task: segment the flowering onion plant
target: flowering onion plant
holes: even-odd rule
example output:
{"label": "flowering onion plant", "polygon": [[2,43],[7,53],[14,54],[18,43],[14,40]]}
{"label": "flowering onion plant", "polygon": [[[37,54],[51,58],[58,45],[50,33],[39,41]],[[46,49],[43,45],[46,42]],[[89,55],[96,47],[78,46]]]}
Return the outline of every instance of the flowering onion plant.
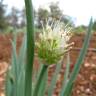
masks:
{"label": "flowering onion plant", "polygon": [[[52,80],[50,85],[48,88],[48,96],[53,96],[54,87],[55,87],[58,75],[60,71],[61,67],[61,63],[59,64],[58,62],[62,60],[62,58],[65,54],[65,53],[69,51],[74,43],[69,43],[70,38],[72,37],[71,28],[66,26],[61,22],[59,21],[55,21],[51,24],[47,23],[43,29],[42,33],[39,34],[39,40],[36,41],[36,45],[35,44],[34,35],[34,24],[33,11],[32,0],[25,0],[26,17],[27,25],[27,33],[24,39],[18,55],[16,53],[16,41],[12,42],[12,49],[13,47],[12,55],[12,59],[11,66],[8,71],[7,73],[5,87],[6,90],[5,91],[6,96],[47,96],[45,95],[46,91],[47,79],[48,75],[48,71],[49,65],[54,64],[56,64],[56,69],[52,78]],[[72,71],[72,73],[70,73],[70,78],[69,76],[70,62],[69,55],[68,55],[64,77],[64,82],[63,80],[62,87],[60,92],[60,96],[71,96],[71,92],[75,81],[80,69],[80,67],[86,54],[89,43],[89,41],[91,37],[91,32],[93,23],[91,18],[89,25],[87,33],[85,37],[84,43],[81,51]],[[37,54],[40,59],[41,59],[43,64],[40,65],[42,65],[41,69],[37,70],[39,71],[36,80],[35,84],[32,83],[34,83],[32,78],[33,72],[34,51],[34,47],[36,46],[37,49]]]}
{"label": "flowering onion plant", "polygon": [[53,21],[55,22],[51,22],[53,23],[49,25],[48,22],[45,26],[44,28],[43,26],[43,32],[39,34],[39,39],[36,43],[38,57],[46,64],[50,65],[51,64],[56,64],[60,59],[61,61],[62,56],[68,51],[71,49],[71,45],[75,43],[71,42],[73,43],[69,43],[69,41],[72,35],[71,28],[66,26],[65,25],[63,22],[57,21]]}

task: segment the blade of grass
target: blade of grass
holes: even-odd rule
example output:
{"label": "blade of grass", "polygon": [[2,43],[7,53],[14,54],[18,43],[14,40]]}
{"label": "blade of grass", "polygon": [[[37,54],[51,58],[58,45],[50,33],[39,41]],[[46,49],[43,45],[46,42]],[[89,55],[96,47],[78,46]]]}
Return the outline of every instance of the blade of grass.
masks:
{"label": "blade of grass", "polygon": [[64,78],[64,85],[67,83],[70,70],[70,57],[68,52],[67,55],[67,61],[65,73]]}
{"label": "blade of grass", "polygon": [[[12,47],[13,51],[12,52],[12,63],[10,71],[10,76],[12,76],[11,80],[12,79],[13,82],[14,80],[13,84],[13,88],[12,91],[14,92],[11,92],[15,94],[12,96],[17,96],[17,87],[18,73],[18,69],[17,71],[18,65],[17,59],[16,46],[16,40],[12,41],[14,42],[10,42],[12,43]],[[10,77],[9,76],[9,78],[10,78]]]}
{"label": "blade of grass", "polygon": [[[47,65],[43,65],[40,75],[38,78],[35,88],[33,94],[33,96],[38,96],[38,93],[40,89],[40,86],[43,81],[42,81],[46,73],[48,66]],[[44,86],[43,85],[43,87],[44,87]]]}
{"label": "blade of grass", "polygon": [[[70,90],[70,85],[71,87],[74,82],[78,74],[80,69],[80,65],[81,65],[86,54],[89,43],[89,41],[91,37],[91,33],[93,22],[92,24],[92,19],[91,17],[90,23],[88,28],[88,32],[85,38],[85,40],[81,51],[78,59],[75,65],[73,70],[69,81],[68,82],[67,86],[63,92],[63,96],[67,96],[66,93],[67,95]],[[72,90],[72,89],[71,88],[71,90]]]}
{"label": "blade of grass", "polygon": [[54,72],[53,77],[50,85],[48,89],[49,89],[48,92],[48,96],[52,96],[54,89],[54,88],[56,84],[57,78],[61,68],[62,63],[56,65],[55,74]]}
{"label": "blade of grass", "polygon": [[16,45],[16,34],[14,34],[14,40],[12,41],[11,39],[12,49],[12,59],[11,64],[12,62],[11,67],[11,68],[13,76],[16,76],[14,78],[18,79],[17,78],[17,73],[18,75],[17,71],[19,71],[17,69],[18,65],[17,67],[18,63],[17,65],[18,61],[17,63],[17,58]]}
{"label": "blade of grass", "polygon": [[69,77],[68,79],[70,68],[70,59],[69,52],[67,53],[67,57],[66,70],[65,68],[64,80],[63,78],[64,81],[62,85],[61,92],[60,91],[60,96],[63,96],[63,90],[65,90],[67,84]]}
{"label": "blade of grass", "polygon": [[18,90],[17,88],[18,93],[17,96],[24,96],[24,92],[25,80],[25,59],[26,55],[25,57],[26,53],[26,34],[23,39],[23,41],[19,52],[18,59]]}
{"label": "blade of grass", "polygon": [[18,58],[18,75],[19,75],[21,71],[25,71],[24,67],[25,69],[26,56],[25,57],[26,53],[26,35],[24,35],[21,47],[20,48]]}
{"label": "blade of grass", "polygon": [[45,73],[44,72],[44,77],[42,79],[41,83],[38,94],[40,94],[37,96],[45,96],[46,87],[47,83],[46,85],[47,82],[48,72],[47,69]]}
{"label": "blade of grass", "polygon": [[[17,79],[19,78],[17,77],[17,64],[18,62],[17,62],[17,53],[16,53],[16,34],[14,34],[14,40],[13,41],[11,40],[11,44],[12,44],[12,60],[11,60],[11,66],[10,69],[8,69],[8,71],[7,70],[6,83],[5,84],[6,86],[5,86],[6,88],[5,89],[6,90],[6,95],[10,95],[10,96],[17,96]],[[13,94],[13,93],[15,93]],[[14,95],[14,94],[16,94]]]}
{"label": "blade of grass", "polygon": [[8,70],[7,73],[5,85],[5,92],[6,96],[13,96],[13,82],[11,82],[10,74],[10,70]]}
{"label": "blade of grass", "polygon": [[37,73],[37,77],[36,79],[37,81],[39,77],[44,64],[39,64],[39,69]]}
{"label": "blade of grass", "polygon": [[35,86],[36,84],[36,83],[40,76],[40,74],[42,70],[44,64],[40,63],[39,62],[39,67],[37,71],[34,67],[34,71],[36,71],[34,73],[35,75],[32,82],[33,82]]}
{"label": "blade of grass", "polygon": [[22,75],[20,72],[18,83],[17,93],[18,91],[17,96],[24,96],[24,92],[25,82],[24,83],[25,79],[25,73],[23,69]]}
{"label": "blade of grass", "polygon": [[31,96],[32,94],[31,90],[32,92],[32,72],[33,68],[34,54],[34,23],[33,14],[34,12],[33,11],[32,0],[25,0],[26,15],[27,25],[27,62],[26,66],[25,79],[25,96]]}
{"label": "blade of grass", "polygon": [[33,91],[32,96],[33,96],[35,89],[36,84],[40,77],[41,72],[44,65],[45,64],[40,63],[39,65],[39,69],[36,74],[37,74],[36,77],[32,83],[35,85],[31,87],[33,87]]}
{"label": "blade of grass", "polygon": [[74,85],[74,84],[73,82],[69,88],[68,92],[66,92],[66,96],[71,96],[72,92],[72,89]]}

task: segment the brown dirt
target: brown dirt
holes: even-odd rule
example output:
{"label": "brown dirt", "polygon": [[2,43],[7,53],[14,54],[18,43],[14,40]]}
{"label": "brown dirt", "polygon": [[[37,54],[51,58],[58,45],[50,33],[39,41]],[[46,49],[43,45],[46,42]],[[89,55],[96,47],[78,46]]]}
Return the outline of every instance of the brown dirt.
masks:
{"label": "brown dirt", "polygon": [[[89,48],[92,48],[88,50],[87,55],[86,53],[86,58],[84,59],[84,63],[82,64],[81,69],[76,80],[72,94],[72,96],[96,96],[96,51],[92,50],[91,49],[93,48],[95,48],[96,50],[96,34],[94,34],[91,39]],[[10,61],[12,49],[11,46],[10,39],[12,39],[12,34],[8,34],[4,35],[5,34],[0,34],[0,93],[2,93],[4,89],[4,79],[7,67],[8,67]],[[80,51],[81,50],[77,48],[81,48],[82,45],[84,41],[84,34],[79,34],[74,36],[73,36],[71,40],[71,42],[75,42],[75,44],[73,48],[70,53],[71,61],[71,69],[72,69],[76,61],[76,60],[78,57]],[[61,73],[60,71],[58,82],[57,82],[54,94],[54,96],[59,96],[59,92],[62,84],[61,82],[63,79],[65,67],[64,63],[62,66]],[[21,43],[22,38],[21,34],[19,34],[17,40],[17,52],[19,49],[19,47]],[[51,66],[49,72],[49,76],[48,81],[50,82],[52,75],[53,72],[55,68],[55,66]],[[37,66],[38,61],[36,59],[35,62],[36,66],[37,64],[36,68],[38,68],[38,64]],[[4,96],[2,95],[0,94],[0,96]]]}

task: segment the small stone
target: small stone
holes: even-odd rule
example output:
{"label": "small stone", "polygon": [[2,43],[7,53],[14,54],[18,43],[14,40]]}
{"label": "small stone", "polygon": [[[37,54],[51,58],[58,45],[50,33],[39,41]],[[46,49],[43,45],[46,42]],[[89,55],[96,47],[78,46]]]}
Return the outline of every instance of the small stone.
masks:
{"label": "small stone", "polygon": [[90,91],[89,87],[87,90],[86,88],[86,92],[90,92]]}
{"label": "small stone", "polygon": [[77,92],[78,95],[80,92],[80,90],[75,91]]}
{"label": "small stone", "polygon": [[0,95],[1,96],[5,96],[2,92]]}
{"label": "small stone", "polygon": [[90,92],[92,91],[88,88],[84,91],[88,94],[92,93]]}
{"label": "small stone", "polygon": [[96,75],[94,74],[90,76],[90,80],[92,81],[96,81]]}
{"label": "small stone", "polygon": [[84,67],[90,67],[90,63],[86,63],[85,62]]}
{"label": "small stone", "polygon": [[92,56],[92,59],[96,60],[96,56]]}
{"label": "small stone", "polygon": [[84,91],[84,87],[82,85],[80,88],[81,91]]}
{"label": "small stone", "polygon": [[91,66],[92,68],[96,68],[96,64],[92,63]]}

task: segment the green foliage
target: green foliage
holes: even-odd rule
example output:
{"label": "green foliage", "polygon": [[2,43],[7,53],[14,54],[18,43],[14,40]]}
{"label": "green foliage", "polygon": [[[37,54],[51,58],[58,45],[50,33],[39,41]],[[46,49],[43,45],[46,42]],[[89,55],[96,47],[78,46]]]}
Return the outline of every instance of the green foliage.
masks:
{"label": "green foliage", "polygon": [[26,14],[27,28],[27,55],[26,59],[27,59],[26,65],[25,76],[25,92],[24,96],[31,96],[32,95],[32,91],[31,93],[32,89],[32,74],[33,68],[34,54],[34,18],[33,17],[34,15],[33,12],[34,14],[33,10],[32,1],[30,0],[25,0],[25,4]]}
{"label": "green foliage", "polygon": [[74,28],[73,32],[77,34],[80,33],[85,33],[87,29],[87,27],[83,25],[82,25],[80,26],[79,26],[75,28]]}
{"label": "green foliage", "polygon": [[47,9],[39,8],[38,11],[38,27],[41,28],[42,26],[41,21],[45,26],[46,22],[47,18],[48,20],[49,14],[49,13]]}
{"label": "green foliage", "polygon": [[69,77],[70,73],[69,75],[70,71],[70,62],[71,64],[70,59],[70,55],[71,54],[67,53],[67,58],[66,62],[67,60],[66,67],[64,77],[64,79],[62,80],[64,80],[62,84],[61,93],[60,91],[60,96],[63,96],[63,93],[67,85],[67,84]]}
{"label": "green foliage", "polygon": [[[48,78],[47,72],[48,66],[47,65],[43,65],[42,69],[39,76],[34,90],[33,95],[34,96],[40,96],[38,95],[42,96],[46,95],[44,94],[45,92],[45,88],[47,81],[47,76]],[[40,95],[41,94],[43,95]]]}
{"label": "green foliage", "polygon": [[5,11],[6,5],[3,4],[3,0],[0,0],[0,29],[1,31],[5,29],[7,26],[6,18],[5,15]]}
{"label": "green foliage", "polygon": [[14,7],[13,6],[10,13],[7,17],[7,20],[9,25],[15,28],[18,28],[19,24],[18,23],[19,15],[18,17],[19,11],[19,10]]}
{"label": "green foliage", "polygon": [[60,3],[58,2],[54,3],[53,1],[49,6],[50,10],[50,16],[48,16],[55,20],[60,20],[66,24],[69,24],[69,26],[73,27],[74,25],[71,17],[67,15],[63,14],[63,12],[60,8],[58,4]]}
{"label": "green foliage", "polygon": [[[65,90],[63,90],[63,95],[61,96],[69,96],[66,94],[69,94],[73,87],[72,88],[74,81],[75,81],[80,69],[80,66],[82,63],[86,54],[89,43],[89,41],[91,37],[92,25],[93,25],[92,20],[91,18],[90,23],[88,28],[88,32],[85,38],[85,40],[81,51],[76,63],[70,77],[66,86],[65,85]],[[70,88],[71,88],[71,89],[70,90]]]}
{"label": "green foliage", "polygon": [[[20,55],[17,55],[16,50],[16,37],[14,37],[14,41],[12,43],[13,52],[12,53],[12,59],[11,66],[8,71],[7,73],[6,80],[6,96],[45,96],[47,82],[48,72],[48,68],[47,64],[45,64],[43,65],[41,70],[38,71],[40,72],[36,80],[35,88],[33,87],[32,76],[33,68],[34,50],[34,29],[33,8],[31,2],[31,0],[25,0],[26,13],[27,25],[27,43],[26,40],[26,35],[25,37],[22,44],[19,54]],[[66,68],[64,81],[63,84],[62,89],[64,90],[61,90],[60,96],[71,96],[72,89],[77,76],[80,69],[80,67],[86,54],[89,43],[89,41],[91,37],[91,32],[93,23],[91,18],[90,23],[88,29],[87,35],[86,35],[84,43],[82,49],[75,65],[73,70],[71,74],[69,74],[70,61],[69,56],[70,55],[68,55]],[[54,75],[52,79],[50,87],[49,86],[48,96],[52,96],[53,94],[52,95],[55,86],[57,77],[61,67],[61,64],[57,64],[56,71],[55,69]],[[34,89],[34,93],[32,95],[33,90],[31,89]],[[68,74],[69,75],[71,76],[69,78]],[[26,53],[27,51],[27,55],[26,57]],[[27,61],[24,60],[28,59],[27,60]]]}
{"label": "green foliage", "polygon": [[50,9],[50,17],[51,17],[57,20],[61,20],[59,19],[61,18],[63,14],[58,5],[60,3],[58,2],[54,3],[52,2],[49,7]]}
{"label": "green foliage", "polygon": [[35,27],[34,30],[34,32],[38,33],[42,32],[42,28]]}
{"label": "green foliage", "polygon": [[[37,17],[37,24],[38,26],[36,27],[42,28],[42,26],[41,22],[44,24],[42,25],[46,25],[47,22],[46,22],[49,18],[53,20],[60,20],[66,24],[69,24],[70,26],[74,26],[73,22],[71,17],[67,15],[64,15],[62,11],[59,7],[58,4],[60,3],[56,2],[57,3],[51,2],[49,6],[48,5],[49,9],[49,10],[43,8],[39,8],[38,11],[39,12],[34,13],[38,15],[36,15]],[[51,24],[51,21],[50,22]]]}
{"label": "green foliage", "polygon": [[24,83],[25,75],[25,61],[26,47],[26,38],[25,36],[19,52],[19,54],[17,57],[16,46],[16,37],[14,37],[14,41],[12,41],[12,49],[13,49],[12,53],[12,57],[11,66],[10,65],[9,69],[7,73],[6,82],[6,88],[5,86],[6,91],[5,89],[6,96],[24,96],[24,85],[25,81]]}
{"label": "green foliage", "polygon": [[62,63],[63,62],[59,62],[56,66],[56,68],[52,78],[52,80],[48,89],[48,96],[52,96],[53,92],[54,92],[54,88],[56,84],[58,75],[60,71]]}
{"label": "green foliage", "polygon": [[96,21],[94,21],[93,25],[93,29],[96,33]]}

